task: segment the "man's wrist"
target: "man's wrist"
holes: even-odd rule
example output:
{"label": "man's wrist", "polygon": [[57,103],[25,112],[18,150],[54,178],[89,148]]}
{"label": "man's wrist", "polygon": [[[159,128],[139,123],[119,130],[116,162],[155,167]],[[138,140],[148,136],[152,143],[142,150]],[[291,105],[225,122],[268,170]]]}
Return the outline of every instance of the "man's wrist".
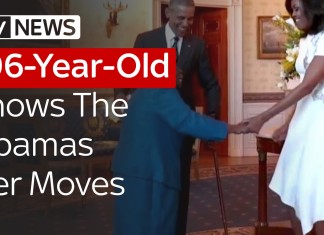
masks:
{"label": "man's wrist", "polygon": [[214,112],[211,112],[207,115],[215,119],[219,119],[219,117],[218,113]]}
{"label": "man's wrist", "polygon": [[214,112],[210,113],[207,115],[213,118],[216,118],[216,116]]}

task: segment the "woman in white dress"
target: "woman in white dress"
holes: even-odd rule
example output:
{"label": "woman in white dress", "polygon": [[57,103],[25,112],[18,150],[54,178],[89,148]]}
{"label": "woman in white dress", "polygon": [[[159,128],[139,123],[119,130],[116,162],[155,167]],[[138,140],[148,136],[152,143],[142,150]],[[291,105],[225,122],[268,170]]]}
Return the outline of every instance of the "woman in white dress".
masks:
{"label": "woman in white dress", "polygon": [[296,103],[296,108],[290,123],[280,130],[275,132],[274,139],[278,140],[287,133],[287,136],[274,175],[270,184],[270,188],[278,194],[283,202],[290,207],[292,218],[292,225],[296,235],[308,234],[314,228],[317,235],[324,235],[324,5],[323,0],[286,0],[286,8],[293,18],[297,27],[305,32],[307,36],[301,40],[299,54],[296,64],[296,68],[300,76],[302,82],[282,100],[272,107],[259,115],[248,120],[248,130],[252,132],[258,133],[263,124],[272,117]]}

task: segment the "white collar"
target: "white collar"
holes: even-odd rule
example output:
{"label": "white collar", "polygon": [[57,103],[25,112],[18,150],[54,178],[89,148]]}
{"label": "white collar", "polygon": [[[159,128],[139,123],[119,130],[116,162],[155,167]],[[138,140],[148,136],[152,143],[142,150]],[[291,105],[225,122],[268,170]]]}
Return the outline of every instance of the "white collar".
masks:
{"label": "white collar", "polygon": [[[167,24],[165,26],[165,33],[166,37],[167,45],[168,48],[172,47],[174,37],[176,36],[172,30],[169,24],[169,22],[167,22]],[[183,37],[179,37],[179,41],[178,44],[180,47],[181,49],[181,45],[182,43]]]}

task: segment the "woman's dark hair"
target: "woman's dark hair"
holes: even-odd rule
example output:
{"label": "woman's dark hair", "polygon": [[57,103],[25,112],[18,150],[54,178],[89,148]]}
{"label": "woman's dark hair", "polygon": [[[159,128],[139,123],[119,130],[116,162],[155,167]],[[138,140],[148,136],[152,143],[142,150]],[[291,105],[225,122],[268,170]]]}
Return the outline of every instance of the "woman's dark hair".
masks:
{"label": "woman's dark hair", "polygon": [[308,33],[311,34],[315,34],[319,32],[324,30],[324,4],[323,0],[301,0],[303,5],[305,14],[307,18],[312,20],[312,24],[310,28]]}
{"label": "woman's dark hair", "polygon": [[285,3],[285,7],[290,16],[292,16],[293,10],[291,6],[291,1],[293,0],[286,0]]}
{"label": "woman's dark hair", "polygon": [[[312,23],[310,28],[307,33],[310,34],[316,34],[319,32],[324,30],[324,4],[323,0],[301,0],[305,15],[308,19],[311,19]],[[291,16],[293,12],[293,10],[291,4],[291,0],[286,0],[285,2],[285,6],[287,11]]]}

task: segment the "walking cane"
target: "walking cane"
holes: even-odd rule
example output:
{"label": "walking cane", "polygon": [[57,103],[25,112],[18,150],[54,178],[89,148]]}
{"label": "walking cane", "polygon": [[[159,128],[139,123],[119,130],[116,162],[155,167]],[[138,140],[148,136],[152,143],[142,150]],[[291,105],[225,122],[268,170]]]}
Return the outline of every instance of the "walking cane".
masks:
{"label": "walking cane", "polygon": [[222,188],[220,176],[218,159],[215,147],[212,146],[210,142],[208,145],[208,146],[213,152],[214,162],[214,166],[216,174],[217,185],[219,200],[221,210],[221,214],[224,230],[224,234],[227,235],[228,235],[228,230],[226,216],[224,202]]}

